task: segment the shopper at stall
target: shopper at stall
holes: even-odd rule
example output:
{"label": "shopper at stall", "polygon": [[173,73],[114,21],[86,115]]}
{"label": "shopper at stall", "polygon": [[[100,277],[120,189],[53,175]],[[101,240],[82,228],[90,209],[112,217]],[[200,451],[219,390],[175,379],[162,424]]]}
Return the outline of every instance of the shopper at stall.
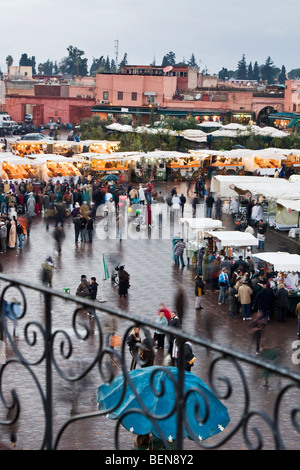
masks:
{"label": "shopper at stall", "polygon": [[223,267],[220,274],[219,275],[219,279],[218,277],[220,291],[219,293],[218,304],[221,305],[221,304],[226,302],[226,297],[229,285],[229,278],[228,273],[225,267]]}
{"label": "shopper at stall", "polygon": [[262,219],[260,219],[259,222],[257,229],[257,238],[259,243],[258,244],[258,249],[259,249],[263,250],[265,245],[265,238],[266,228],[264,223]]}
{"label": "shopper at stall", "polygon": [[184,251],[185,247],[186,249],[186,244],[183,239],[182,237],[180,240],[180,241],[177,242],[174,248],[175,262],[178,267],[180,266],[180,262],[181,263],[181,267],[184,267],[185,265],[183,257]]}
{"label": "shopper at stall", "polygon": [[251,301],[252,289],[248,284],[247,280],[244,280],[241,286],[239,287],[238,292],[238,300],[240,301],[241,305],[242,319],[245,320],[250,320],[252,319],[250,315],[251,311]]}
{"label": "shopper at stall", "polygon": [[238,292],[236,285],[235,286],[232,282],[228,290],[228,297],[229,309],[228,313],[232,318],[236,318],[237,317],[239,313],[239,309]]}
{"label": "shopper at stall", "polygon": [[284,285],[285,284],[279,284],[278,289],[275,295],[275,303],[277,311],[277,320],[280,322],[285,322],[286,320],[289,307],[289,303],[288,292]]}

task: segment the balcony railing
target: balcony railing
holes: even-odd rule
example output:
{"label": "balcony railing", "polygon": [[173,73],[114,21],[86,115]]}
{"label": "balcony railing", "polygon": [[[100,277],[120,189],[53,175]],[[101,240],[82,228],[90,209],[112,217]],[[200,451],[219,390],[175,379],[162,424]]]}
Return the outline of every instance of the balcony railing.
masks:
{"label": "balcony railing", "polygon": [[[7,356],[0,369],[0,441],[4,442],[6,434],[17,427],[25,448],[29,448],[26,439],[33,441],[38,448],[48,450],[75,448],[75,442],[79,431],[82,448],[124,449],[133,448],[133,443],[128,445],[128,432],[120,425],[130,410],[114,421],[106,418],[108,411],[98,410],[96,402],[90,401],[101,384],[110,383],[115,376],[121,374],[124,391],[126,384],[132,384],[132,373],[128,370],[131,359],[126,342],[129,332],[138,325],[150,341],[154,330],[153,321],[119,310],[110,308],[99,302],[83,299],[72,295],[1,274],[1,306],[19,303],[21,313],[17,320],[17,337],[13,333],[13,321],[2,312],[0,326],[0,335],[5,344]],[[171,449],[170,437],[161,430],[162,420],[176,414],[176,433],[172,448],[185,449],[184,428],[189,428],[191,417],[186,414],[189,393],[185,391],[184,352],[184,341],[189,340],[197,357],[205,354],[209,362],[207,366],[208,385],[213,393],[225,406],[233,399],[229,413],[230,426],[213,438],[202,440],[191,431],[189,442],[195,448],[215,448],[230,444],[239,432],[247,449],[261,449],[271,445],[275,449],[286,449],[286,436],[295,433],[299,436],[299,395],[300,375],[273,362],[240,352],[177,328],[159,327],[162,332],[176,335],[179,351],[177,368],[179,377],[171,377],[174,387],[174,405],[162,415],[144,404],[143,396],[133,386],[133,391],[140,405],[138,413],[153,423],[165,448]],[[270,375],[280,377],[280,384],[274,402],[265,409],[261,400],[253,386],[253,370],[259,371],[266,381]],[[121,345],[113,349],[106,343],[107,331],[105,326],[107,318],[117,318],[122,339]],[[162,380],[159,391],[154,389],[154,377],[156,369],[173,371],[161,361],[153,370],[150,382],[153,394],[157,397],[162,397],[168,392]],[[202,416],[197,405],[193,411],[193,418],[204,426],[210,412],[209,404],[204,396],[207,408]],[[177,313],[184,325],[185,295],[180,291],[176,300]],[[93,443],[88,436],[90,428],[97,425],[97,443]],[[138,370],[147,370],[136,349],[135,355]],[[109,410],[110,416],[121,403],[116,401]],[[193,369],[203,371],[204,363],[199,364]],[[287,400],[290,408],[283,409]],[[281,422],[281,411],[286,414]],[[111,430],[107,439],[107,429]]]}

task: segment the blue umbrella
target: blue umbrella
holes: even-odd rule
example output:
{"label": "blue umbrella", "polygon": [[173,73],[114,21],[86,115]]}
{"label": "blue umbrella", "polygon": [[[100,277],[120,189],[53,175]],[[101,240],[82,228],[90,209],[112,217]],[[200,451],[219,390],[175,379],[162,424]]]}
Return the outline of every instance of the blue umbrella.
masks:
{"label": "blue umbrella", "polygon": [[[123,374],[116,376],[110,384],[104,384],[98,387],[98,409],[106,413],[110,419],[121,419],[122,425],[128,430],[136,434],[143,435],[151,433],[157,437],[162,438],[159,429],[170,443],[176,439],[177,427],[177,414],[175,409],[176,391],[178,376],[178,367],[161,367],[153,366],[134,370],[128,372],[128,379],[125,383]],[[204,440],[222,431],[230,421],[227,409],[219,400],[202,380],[193,373],[185,371],[184,380],[184,391],[185,395],[184,408],[184,423],[183,436],[195,440]],[[151,420],[146,416],[137,398],[136,394],[138,394],[145,407],[151,415]],[[136,393],[132,389],[130,382],[134,385]],[[123,395],[125,385],[126,389],[124,396]]]}
{"label": "blue umbrella", "polygon": [[120,179],[117,175],[113,174],[109,174],[107,175],[106,175],[100,180],[105,181],[111,181],[118,182]]}

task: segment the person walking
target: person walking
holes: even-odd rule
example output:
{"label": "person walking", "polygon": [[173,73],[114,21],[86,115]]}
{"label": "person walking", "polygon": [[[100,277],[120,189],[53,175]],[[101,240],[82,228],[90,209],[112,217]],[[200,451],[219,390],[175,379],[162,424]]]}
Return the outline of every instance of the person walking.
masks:
{"label": "person walking", "polygon": [[204,309],[203,308],[201,304],[201,298],[205,293],[205,287],[202,274],[197,274],[197,276],[195,278],[195,297],[196,295],[195,308],[196,310],[200,309]]}
{"label": "person walking", "polygon": [[186,202],[186,198],[183,193],[182,193],[180,197],[180,201],[181,213],[181,217],[185,216],[184,215],[184,207]]}
{"label": "person walking", "polygon": [[156,329],[155,334],[156,332],[157,348],[160,349],[164,349],[164,347],[165,333],[160,330],[159,327],[168,325],[168,322],[163,311],[161,311],[159,315],[157,317],[155,321]]}
{"label": "person walking", "polygon": [[64,229],[63,226],[55,226],[53,236],[56,242],[57,252],[58,250],[58,255],[61,255],[62,251],[62,244],[65,237]]}
{"label": "person walking", "polygon": [[18,245],[19,249],[22,249],[24,236],[24,229],[22,225],[18,222],[17,225],[17,231]]}
{"label": "person walking", "polygon": [[226,297],[229,286],[229,278],[227,270],[225,267],[223,267],[219,275],[219,279],[218,277],[220,291],[219,293],[218,304],[221,305],[221,304],[226,302]]}
{"label": "person walking", "polygon": [[89,215],[88,214],[86,226],[87,234],[88,238],[87,243],[92,243],[93,237],[94,223],[92,217]]}
{"label": "person walking", "polygon": [[207,218],[211,218],[212,216],[212,209],[215,202],[215,201],[211,192],[210,192],[206,199],[206,216]]}
{"label": "person walking", "polygon": [[78,212],[78,215],[73,220],[74,227],[75,233],[75,243],[78,243],[78,241],[81,229],[81,216]]}
{"label": "person walking", "polygon": [[53,261],[51,257],[48,257],[44,263],[42,265],[42,282],[44,286],[53,288],[52,287],[53,277],[54,265]]}
{"label": "person walking", "polygon": [[289,304],[288,291],[285,287],[286,286],[282,283],[283,284],[279,284],[278,289],[275,295],[275,303],[277,310],[277,315],[278,313],[277,320],[280,322],[284,322],[286,321],[287,313],[289,308]]}
{"label": "person walking", "polygon": [[267,280],[264,279],[261,284],[262,288],[257,294],[256,299],[255,297],[253,307],[255,311],[256,309],[263,314],[264,318],[267,324],[270,320],[270,315],[272,308],[273,304],[273,300],[271,291],[267,288]]}
{"label": "person walking", "polygon": [[184,346],[184,367],[185,371],[191,372],[191,369],[194,365],[196,358],[193,352],[192,345],[189,341],[185,341]]}
{"label": "person walking", "polygon": [[180,240],[180,241],[177,242],[174,248],[175,262],[178,267],[180,266],[180,262],[181,263],[181,267],[184,267],[185,265],[183,257],[184,250],[186,247],[186,245],[182,237]]}
{"label": "person walking", "polygon": [[243,320],[250,320],[252,319],[250,315],[251,307],[251,301],[252,289],[248,284],[246,280],[245,279],[240,287],[239,286],[238,293],[238,299],[241,303],[242,317]]}
{"label": "person walking", "polygon": [[251,324],[250,332],[252,335],[252,343],[254,342],[256,346],[256,354],[257,356],[260,352],[262,344],[262,334],[267,324],[263,315],[262,312],[258,312],[255,317],[252,323]]}

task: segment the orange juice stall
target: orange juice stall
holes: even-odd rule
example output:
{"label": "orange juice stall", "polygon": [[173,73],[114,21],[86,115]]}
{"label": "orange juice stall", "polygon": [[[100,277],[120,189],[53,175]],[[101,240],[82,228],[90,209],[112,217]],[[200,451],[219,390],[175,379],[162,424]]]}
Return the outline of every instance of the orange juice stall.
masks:
{"label": "orange juice stall", "polygon": [[45,141],[25,141],[20,140],[15,142],[11,144],[11,151],[16,155],[22,156],[35,155],[41,154],[48,153],[48,147],[49,141],[45,140]]}

